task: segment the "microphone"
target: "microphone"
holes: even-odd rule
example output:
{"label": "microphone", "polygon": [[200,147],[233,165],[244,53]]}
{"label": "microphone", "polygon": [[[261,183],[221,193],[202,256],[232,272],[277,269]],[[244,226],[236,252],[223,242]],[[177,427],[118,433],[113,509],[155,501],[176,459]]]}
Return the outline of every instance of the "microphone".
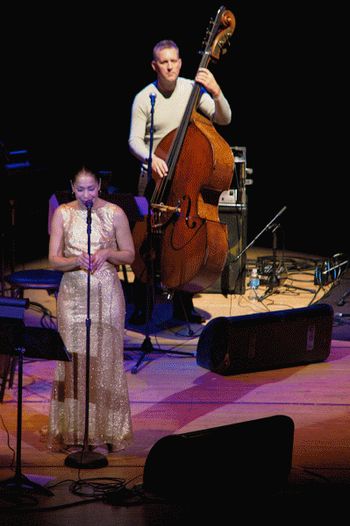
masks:
{"label": "microphone", "polygon": [[156,98],[156,93],[153,92],[149,94],[150,99],[151,101],[151,105],[154,106]]}
{"label": "microphone", "polygon": [[91,222],[91,210],[93,205],[93,201],[91,200],[89,200],[85,202],[85,205],[87,209],[87,220],[88,228],[90,228]]}

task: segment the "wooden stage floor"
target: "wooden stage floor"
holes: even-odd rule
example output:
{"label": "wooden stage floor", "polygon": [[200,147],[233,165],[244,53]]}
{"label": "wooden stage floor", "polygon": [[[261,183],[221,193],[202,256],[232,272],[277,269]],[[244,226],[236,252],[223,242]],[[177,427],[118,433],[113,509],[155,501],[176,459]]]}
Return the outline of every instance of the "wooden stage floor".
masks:
{"label": "wooden stage floor", "polygon": [[[161,438],[170,435],[200,431],[284,414],[294,421],[292,465],[287,486],[271,495],[264,496],[265,511],[275,509],[279,504],[318,503],[345,502],[350,489],[350,340],[332,338],[329,358],[318,363],[223,376],[199,366],[195,360],[198,338],[205,325],[177,326],[169,323],[170,307],[166,302],[156,305],[151,335],[152,351],[147,352],[136,374],[131,372],[141,354],[141,346],[145,338],[144,330],[127,324],[125,331],[125,365],[129,388],[134,434],[133,444],[123,452],[108,455],[108,467],[81,471],[63,466],[66,453],[52,453],[47,450],[42,431],[47,423],[50,393],[55,361],[27,359],[24,363],[22,434],[22,473],[43,485],[52,486],[53,497],[30,494],[30,498],[16,495],[11,499],[0,496],[1,524],[31,525],[96,524],[150,525],[189,524],[189,509],[196,509],[197,523],[201,512],[214,514],[217,524],[231,523],[218,518],[224,506],[219,497],[220,488],[239,487],[239,480],[230,459],[238,454],[234,441],[225,451],[216,440],[209,441],[202,463],[217,466],[217,472],[207,474],[218,478],[202,482],[216,488],[212,502],[180,503],[174,498],[144,501],[142,496],[138,502],[118,500],[111,502],[88,492],[78,495],[72,491],[71,482],[101,477],[101,483],[121,481],[134,491],[142,489],[143,469],[150,450]],[[314,284],[313,265],[288,271],[288,282],[311,291],[291,290],[282,286],[263,302],[251,302],[245,295],[224,295],[205,292],[195,297],[194,304],[208,322],[218,316],[232,316],[305,307],[328,296],[333,286],[320,288]],[[0,409],[0,481],[14,476],[13,450],[16,450],[17,383],[11,388],[7,388]],[[26,313],[27,325],[40,325],[42,313],[36,303],[55,313],[55,300],[44,291],[29,291],[26,295],[34,304]],[[183,478],[193,480],[193,489],[201,483],[189,465],[183,465]],[[253,262],[264,249],[255,249],[248,252],[248,262]],[[308,256],[287,253],[287,257],[295,257],[300,262],[314,259]],[[236,502],[227,505],[226,513],[231,505],[233,517],[238,506]],[[34,268],[46,266],[45,260],[31,264]],[[258,449],[260,436],[258,431],[255,438]],[[249,455],[248,449],[242,449],[242,456]],[[189,353],[182,356],[171,351]],[[128,314],[133,309],[128,305]]]}

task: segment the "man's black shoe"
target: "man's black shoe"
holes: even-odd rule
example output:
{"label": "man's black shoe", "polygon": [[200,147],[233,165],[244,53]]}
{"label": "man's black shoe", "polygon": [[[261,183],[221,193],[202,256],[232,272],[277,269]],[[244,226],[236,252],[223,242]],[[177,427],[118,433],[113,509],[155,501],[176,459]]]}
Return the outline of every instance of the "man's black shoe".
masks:
{"label": "man's black shoe", "polygon": [[205,318],[198,314],[190,314],[188,321],[191,323],[194,323],[201,324],[205,322]]}

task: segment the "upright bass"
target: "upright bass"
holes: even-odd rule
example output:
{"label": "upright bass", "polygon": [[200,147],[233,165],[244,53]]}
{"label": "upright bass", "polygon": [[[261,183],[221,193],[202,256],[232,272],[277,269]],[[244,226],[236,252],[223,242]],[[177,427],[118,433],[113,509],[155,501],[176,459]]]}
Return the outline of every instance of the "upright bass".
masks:
{"label": "upright bass", "polygon": [[[162,287],[167,290],[177,289],[195,293],[203,290],[212,284],[220,275],[224,267],[228,252],[228,238],[226,225],[221,223],[218,212],[218,203],[221,192],[229,189],[233,174],[234,158],[230,147],[216,130],[210,120],[197,112],[201,86],[195,82],[180,126],[164,137],[157,147],[155,153],[166,161],[168,166],[168,173],[166,177],[156,180],[154,190],[150,200],[151,215],[143,222],[136,223],[133,234],[136,251],[136,257],[132,268],[137,278],[145,283],[149,278],[149,259],[153,260],[154,274],[158,276]],[[235,28],[235,19],[232,12],[221,6],[210,30],[207,30],[207,38],[199,67],[208,67],[210,60],[219,60],[221,54],[225,53],[227,43]]]}

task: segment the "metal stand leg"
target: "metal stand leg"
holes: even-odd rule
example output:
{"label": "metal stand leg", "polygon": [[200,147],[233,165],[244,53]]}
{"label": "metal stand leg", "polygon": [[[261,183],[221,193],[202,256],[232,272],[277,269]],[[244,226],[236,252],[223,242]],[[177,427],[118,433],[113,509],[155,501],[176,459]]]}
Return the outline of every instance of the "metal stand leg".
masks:
{"label": "metal stand leg", "polygon": [[52,496],[54,494],[50,490],[28,479],[21,471],[21,447],[22,425],[22,398],[23,376],[23,359],[24,349],[22,348],[17,349],[18,357],[18,385],[17,408],[17,438],[15,476],[4,481],[0,482],[0,489],[5,490],[12,494],[18,492],[22,493],[29,492],[34,492],[48,496]]}
{"label": "metal stand leg", "polygon": [[[279,293],[278,287],[280,286],[280,279],[277,272],[277,256],[276,258],[277,250],[277,231],[280,226],[279,224],[274,224],[271,226],[272,230],[273,238],[272,247],[273,251],[272,262],[272,267],[271,274],[267,282],[268,287],[263,295],[258,298],[258,301],[262,302],[268,297],[275,293]],[[283,286],[288,289],[293,290],[299,290],[314,293],[314,290],[295,286],[293,285],[288,285],[284,284]]]}
{"label": "metal stand leg", "polygon": [[342,306],[346,303],[346,299],[350,294],[350,289],[344,293],[338,301],[337,304],[338,306]]}

